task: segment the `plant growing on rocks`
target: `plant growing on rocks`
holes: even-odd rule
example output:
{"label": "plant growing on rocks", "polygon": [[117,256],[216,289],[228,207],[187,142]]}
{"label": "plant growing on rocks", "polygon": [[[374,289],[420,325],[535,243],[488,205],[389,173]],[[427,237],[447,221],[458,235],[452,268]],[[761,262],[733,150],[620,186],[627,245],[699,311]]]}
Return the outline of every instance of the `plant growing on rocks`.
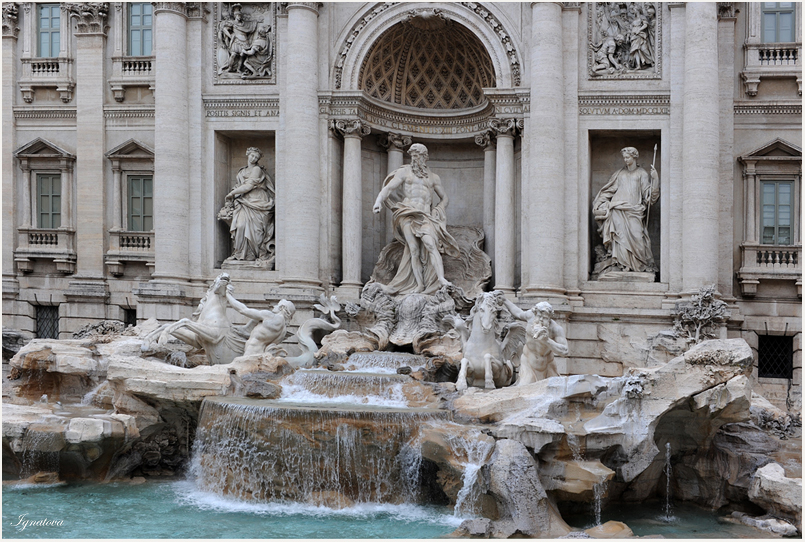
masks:
{"label": "plant growing on rocks", "polygon": [[678,303],[675,308],[675,319],[674,332],[679,336],[684,336],[689,341],[695,344],[707,339],[716,338],[716,324],[725,321],[729,316],[725,302],[715,299],[716,285],[701,287],[696,294],[692,295],[689,302]]}

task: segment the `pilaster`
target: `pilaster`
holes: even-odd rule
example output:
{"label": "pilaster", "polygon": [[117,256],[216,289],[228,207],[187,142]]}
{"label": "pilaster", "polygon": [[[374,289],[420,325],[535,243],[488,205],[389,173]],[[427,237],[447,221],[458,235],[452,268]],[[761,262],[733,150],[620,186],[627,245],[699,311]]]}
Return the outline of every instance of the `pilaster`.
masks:
{"label": "pilaster", "polygon": [[495,196],[496,162],[496,148],[494,134],[491,128],[475,136],[475,142],[484,149],[483,217],[484,245],[484,249],[487,255],[492,259],[494,258]]}
{"label": "pilaster", "polygon": [[18,19],[19,13],[16,1],[2,4],[2,121],[4,133],[2,139],[2,189],[3,193],[2,204],[2,232],[3,251],[2,260],[3,292],[14,289],[11,285],[16,285],[13,251],[16,227],[19,221],[15,218],[18,207],[18,195],[15,163],[13,152],[16,148],[16,126],[13,111],[17,77],[17,50],[19,30]]}
{"label": "pilaster", "polygon": [[682,238],[683,288],[685,294],[690,294],[702,286],[718,284],[719,233],[719,155],[720,147],[719,100],[719,56],[713,52],[718,51],[718,33],[715,3],[691,3],[686,5],[683,137],[683,174],[682,178],[683,218]]}
{"label": "pilaster", "polygon": [[107,35],[107,3],[66,4],[67,16],[76,21],[76,77],[81,83],[81,91],[76,94],[76,150],[75,189],[78,208],[75,215],[80,219],[76,221],[77,279],[89,279],[94,290],[99,288],[104,276],[105,205],[97,203],[106,201],[104,172],[105,136],[103,108],[106,80],[104,54]]}

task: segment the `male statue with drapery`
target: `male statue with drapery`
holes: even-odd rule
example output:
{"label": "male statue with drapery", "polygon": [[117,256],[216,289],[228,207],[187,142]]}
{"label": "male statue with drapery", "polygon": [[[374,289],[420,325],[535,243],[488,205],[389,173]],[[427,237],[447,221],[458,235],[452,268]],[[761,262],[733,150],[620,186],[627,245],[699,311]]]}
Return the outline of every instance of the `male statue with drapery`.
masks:
{"label": "male statue with drapery", "polygon": [[596,266],[595,274],[602,275],[608,271],[639,272],[656,272],[657,268],[654,261],[647,226],[647,216],[649,207],[659,199],[659,177],[652,163],[650,174],[637,164],[638,152],[635,147],[626,147],[621,150],[625,166],[614,173],[604,187],[600,190],[593,203],[593,214],[598,226],[598,231],[602,238],[606,254]]}
{"label": "male statue with drapery", "polygon": [[234,188],[225,196],[225,205],[219,213],[218,218],[229,224],[232,243],[232,255],[224,262],[241,261],[254,261],[269,264],[273,262],[275,249],[274,230],[274,187],[272,179],[265,169],[258,163],[263,154],[257,147],[250,147],[246,153],[249,164],[239,170]]}
{"label": "male statue with drapery", "polygon": [[[450,281],[445,280],[442,253],[458,258],[460,254],[457,242],[447,230],[445,211],[449,200],[439,177],[427,167],[428,151],[424,145],[418,143],[411,145],[408,151],[413,163],[402,166],[388,175],[373,207],[374,213],[379,213],[384,203],[393,213],[394,237],[404,245],[404,252],[394,277],[383,289],[390,295],[416,293],[433,294]],[[394,201],[388,197],[401,189],[402,200]],[[433,205],[431,190],[441,199],[437,205]]]}

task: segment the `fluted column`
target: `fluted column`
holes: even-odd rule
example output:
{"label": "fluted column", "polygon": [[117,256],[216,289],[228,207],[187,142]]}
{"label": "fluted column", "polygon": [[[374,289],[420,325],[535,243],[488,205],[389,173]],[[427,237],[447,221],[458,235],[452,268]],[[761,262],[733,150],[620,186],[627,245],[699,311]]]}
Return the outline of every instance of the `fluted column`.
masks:
{"label": "fluted column", "polygon": [[719,149],[719,89],[718,80],[719,72],[717,40],[717,6],[713,3],[701,3],[689,2],[686,6],[683,135],[683,172],[682,181],[683,215],[682,247],[683,263],[683,291],[689,293],[704,285],[717,284],[719,245],[718,237]]}
{"label": "fluted column", "polygon": [[288,38],[284,53],[287,57],[286,83],[283,113],[285,117],[285,161],[288,178],[279,180],[277,190],[278,205],[285,206],[284,212],[291,227],[287,231],[286,253],[282,256],[277,268],[286,284],[305,287],[320,286],[319,273],[319,230],[320,186],[318,154],[318,33],[317,29],[318,3],[292,3],[287,4],[288,20]]}
{"label": "fluted column", "polygon": [[514,289],[515,242],[514,177],[514,139],[516,127],[516,119],[490,119],[490,127],[496,136],[494,219],[494,235],[495,241],[494,256],[495,289],[512,294]]}
{"label": "fluted column", "polygon": [[490,258],[494,258],[494,236],[495,214],[495,189],[496,167],[496,148],[494,136],[494,132],[490,129],[483,132],[475,136],[475,142],[484,149],[483,206],[483,218],[484,246],[485,252]]}
{"label": "fluted column", "polygon": [[[2,205],[2,239],[3,245],[2,270],[3,280],[14,280],[14,265],[13,252],[17,223],[15,219],[15,210],[19,204],[13,155],[16,145],[16,129],[13,108],[16,94],[17,64],[17,50],[19,29],[17,3],[3,4],[2,18],[2,121],[4,129],[2,140],[2,187],[3,192]],[[26,209],[30,215],[30,204],[19,210],[24,214]],[[30,178],[29,170],[26,174]]]}
{"label": "fluted column", "polygon": [[[387,174],[389,174],[403,165],[404,161],[404,148],[411,145],[412,141],[411,137],[393,133],[382,134],[378,139],[378,144],[383,148],[387,148]],[[392,212],[382,213],[385,217],[386,244],[390,243],[394,238]]]}
{"label": "fluted column", "polygon": [[361,163],[361,139],[370,133],[371,128],[360,120],[345,121],[341,120],[333,121],[333,129],[344,138],[343,174],[342,189],[342,274],[341,289],[344,295],[358,298],[362,284],[361,278],[362,256],[362,186]]}
{"label": "fluted column", "polygon": [[77,216],[81,218],[76,222],[77,277],[99,279],[104,275],[105,206],[99,203],[105,201],[104,161],[105,135],[103,110],[106,82],[104,55],[106,36],[107,5],[103,3],[89,3],[85,5],[66,4],[69,17],[76,20],[76,80],[80,82],[81,90],[76,93],[76,197],[78,208]]}
{"label": "fluted column", "polygon": [[187,280],[189,275],[188,262],[189,217],[188,200],[190,178],[189,171],[188,97],[187,42],[187,16],[184,3],[157,2],[155,6],[155,54],[156,58],[155,87],[155,110],[154,211],[155,245],[155,279],[170,279]]}
{"label": "fluted column", "polygon": [[564,206],[564,81],[562,19],[562,9],[558,2],[539,3],[533,2],[532,7],[531,87],[529,128],[527,133],[530,146],[529,180],[525,185],[528,191],[528,208],[524,210],[527,220],[529,246],[523,248],[523,267],[529,278],[523,293],[527,295],[564,295],[563,281]]}

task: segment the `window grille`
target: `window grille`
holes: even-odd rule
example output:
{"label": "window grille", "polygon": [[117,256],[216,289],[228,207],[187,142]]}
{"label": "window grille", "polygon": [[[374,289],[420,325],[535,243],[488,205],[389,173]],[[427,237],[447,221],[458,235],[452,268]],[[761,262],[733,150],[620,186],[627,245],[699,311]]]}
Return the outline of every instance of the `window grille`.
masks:
{"label": "window grille", "polygon": [[793,375],[793,337],[789,336],[780,336],[760,335],[758,338],[758,377],[781,378],[791,379]]}
{"label": "window grille", "polygon": [[36,334],[37,338],[59,339],[59,306],[36,306],[35,314],[36,320]]}

